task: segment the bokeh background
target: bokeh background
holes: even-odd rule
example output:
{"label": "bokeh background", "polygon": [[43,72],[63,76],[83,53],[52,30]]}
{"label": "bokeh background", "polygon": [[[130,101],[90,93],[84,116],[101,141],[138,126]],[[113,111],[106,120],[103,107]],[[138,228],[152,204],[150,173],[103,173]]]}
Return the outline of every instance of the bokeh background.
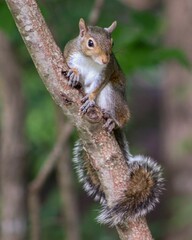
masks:
{"label": "bokeh background", "polygon": [[[166,183],[166,190],[157,208],[147,217],[154,239],[161,240],[192,240],[192,74],[191,70],[192,48],[192,0],[186,0],[104,0],[95,1],[81,0],[39,0],[38,4],[58,45],[63,49],[67,41],[78,35],[78,21],[81,16],[87,21],[93,21],[91,14],[96,4],[99,8],[96,24],[103,27],[109,26],[115,19],[119,24],[113,35],[114,43],[114,52],[121,66],[127,77],[127,96],[132,117],[126,128],[126,133],[132,154],[146,154],[155,159],[163,166]],[[96,223],[95,218],[98,214],[99,206],[87,197],[77,179],[71,159],[73,146],[78,137],[76,132],[62,115],[49,95],[38,75],[4,0],[0,0],[0,122],[0,180],[1,240],[62,240],[82,240],[94,239],[101,240],[118,239],[115,230]]]}

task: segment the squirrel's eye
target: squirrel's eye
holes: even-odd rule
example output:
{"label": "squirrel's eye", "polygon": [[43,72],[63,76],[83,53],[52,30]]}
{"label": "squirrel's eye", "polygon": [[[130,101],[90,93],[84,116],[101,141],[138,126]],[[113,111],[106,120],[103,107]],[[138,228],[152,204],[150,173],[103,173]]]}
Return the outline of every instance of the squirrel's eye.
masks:
{"label": "squirrel's eye", "polygon": [[94,47],[94,43],[90,38],[88,41],[88,46],[90,47]]}

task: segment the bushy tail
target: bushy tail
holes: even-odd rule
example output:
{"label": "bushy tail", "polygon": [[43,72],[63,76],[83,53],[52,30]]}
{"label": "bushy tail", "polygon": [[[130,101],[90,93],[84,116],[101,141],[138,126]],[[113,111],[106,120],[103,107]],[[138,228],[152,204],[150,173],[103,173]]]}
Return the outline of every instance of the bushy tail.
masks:
{"label": "bushy tail", "polygon": [[97,173],[90,163],[91,161],[90,156],[86,152],[80,139],[75,144],[73,151],[73,161],[75,165],[76,171],[80,182],[82,182],[84,190],[86,191],[89,196],[93,197],[95,201],[100,201],[98,202],[102,203],[106,202],[105,197],[105,195],[99,180]]}
{"label": "bushy tail", "polygon": [[139,217],[144,216],[149,212],[154,209],[154,208],[159,201],[159,198],[164,187],[164,181],[162,177],[162,170],[160,166],[155,162],[152,159],[139,155],[134,157],[130,157],[128,162],[130,173],[130,177],[129,184],[125,193],[124,197],[112,207],[108,207],[106,202],[103,206],[100,214],[97,218],[98,222],[112,226],[122,223],[127,219],[135,219]]}
{"label": "bushy tail", "polygon": [[102,186],[98,177],[97,173],[90,163],[91,157],[86,152],[81,141],[77,142],[74,149],[74,158],[73,160],[75,163],[79,179],[83,184],[85,191],[96,200],[102,204],[102,209],[100,214],[97,218],[98,222],[112,226],[119,224],[125,221],[125,219],[134,219],[138,217],[144,216],[153,209],[159,201],[159,198],[164,187],[164,181],[162,177],[162,170],[160,166],[154,161],[150,158],[139,155],[134,157],[130,154],[128,145],[125,135],[120,131],[116,131],[115,136],[124,155],[128,165],[130,178],[128,186],[123,198],[121,199],[111,207],[108,206]]}

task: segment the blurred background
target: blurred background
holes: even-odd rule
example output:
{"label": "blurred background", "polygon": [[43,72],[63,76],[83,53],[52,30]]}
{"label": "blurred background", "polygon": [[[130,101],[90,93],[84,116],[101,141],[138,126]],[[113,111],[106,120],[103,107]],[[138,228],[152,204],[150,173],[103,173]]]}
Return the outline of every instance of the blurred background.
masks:
{"label": "blurred background", "polygon": [[[83,17],[86,21],[107,28],[115,19],[119,24],[113,35],[114,43],[114,52],[121,66],[127,77],[127,96],[132,117],[126,128],[126,133],[132,154],[143,154],[148,155],[157,160],[163,167],[166,180],[166,190],[159,204],[153,212],[147,216],[148,222],[154,238],[158,240],[192,240],[192,234],[192,74],[191,70],[192,48],[192,0],[186,0],[98,0],[94,1],[86,0],[39,0],[38,4],[58,45],[63,49],[67,41],[78,35],[78,18]],[[95,218],[98,214],[99,206],[85,194],[77,179],[71,159],[74,142],[78,139],[77,133],[53,102],[38,75],[4,0],[0,0],[0,134],[0,208],[1,214],[0,223],[1,227],[0,240],[81,240],[95,239],[100,240],[118,239],[116,231],[96,223]]]}

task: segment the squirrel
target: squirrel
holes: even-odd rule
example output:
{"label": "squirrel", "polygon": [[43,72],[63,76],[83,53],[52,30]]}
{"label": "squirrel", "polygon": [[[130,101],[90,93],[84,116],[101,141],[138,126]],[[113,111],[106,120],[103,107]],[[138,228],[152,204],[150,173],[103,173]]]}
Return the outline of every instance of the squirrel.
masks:
{"label": "squirrel", "polygon": [[63,72],[68,79],[68,83],[71,87],[76,88],[82,87],[85,94],[81,101],[82,105],[80,109],[83,114],[87,112],[89,108],[96,105],[100,107],[103,113],[103,117],[105,120],[104,128],[109,132],[113,131],[116,139],[121,149],[130,170],[130,183],[123,199],[110,208],[108,205],[99,178],[96,171],[90,163],[90,157],[85,150],[80,139],[76,144],[74,150],[74,160],[79,178],[83,185],[86,192],[102,204],[102,210],[97,220],[101,223],[107,224],[113,226],[121,223],[126,219],[133,219],[145,215],[155,207],[163,188],[162,168],[155,162],[149,158],[142,156],[137,156],[133,157],[130,153],[127,141],[122,129],[130,118],[130,114],[126,98],[125,87],[126,79],[112,51],[113,44],[112,33],[116,27],[117,23],[115,20],[108,28],[103,28],[96,26],[88,26],[82,18],[79,20],[79,35],[75,38],[67,43],[64,49],[64,58],[70,70]]}
{"label": "squirrel", "polygon": [[107,119],[105,126],[107,130],[111,132],[116,125],[121,128],[126,123],[130,116],[125,94],[125,78],[112,52],[113,40],[111,34],[116,26],[116,22],[113,22],[111,26],[107,28],[102,28],[94,26],[87,26],[84,20],[80,18],[79,25],[80,33],[78,37],[68,42],[65,47],[64,52],[64,58],[70,69],[67,74],[70,86],[75,87],[82,83],[84,91],[86,95],[82,99],[81,111],[85,114],[89,107],[93,107],[96,103],[103,111],[103,112]]}

